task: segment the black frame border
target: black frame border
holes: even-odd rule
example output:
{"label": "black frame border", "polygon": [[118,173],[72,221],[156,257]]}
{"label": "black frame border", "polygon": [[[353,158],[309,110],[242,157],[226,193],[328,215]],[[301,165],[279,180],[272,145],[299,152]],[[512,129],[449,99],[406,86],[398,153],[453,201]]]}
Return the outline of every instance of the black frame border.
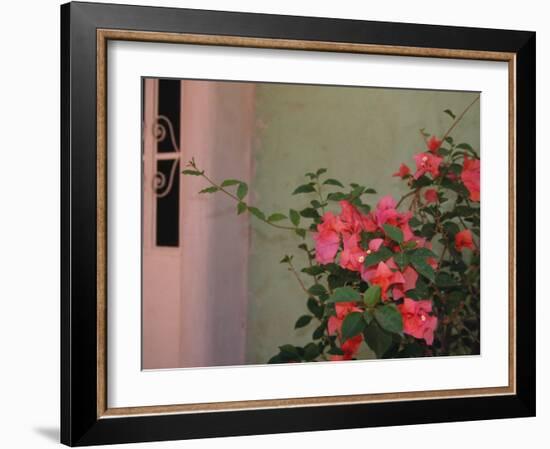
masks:
{"label": "black frame border", "polygon": [[[61,6],[61,406],[61,442],[72,446],[323,430],[535,416],[536,405],[535,390],[535,174],[536,34],[532,32],[259,14],[74,2]],[[505,52],[516,53],[516,199],[516,236],[522,236],[516,242],[516,297],[531,300],[516,302],[516,395],[422,400],[270,409],[102,418],[97,417],[97,286],[96,281],[97,259],[97,186],[96,29],[114,29],[349,43]]]}

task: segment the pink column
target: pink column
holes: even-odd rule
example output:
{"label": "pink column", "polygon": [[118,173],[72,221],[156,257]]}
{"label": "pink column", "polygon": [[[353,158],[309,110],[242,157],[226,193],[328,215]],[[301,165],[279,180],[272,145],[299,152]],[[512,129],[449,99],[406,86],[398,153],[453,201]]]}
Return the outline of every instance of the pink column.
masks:
{"label": "pink column", "polygon": [[[180,367],[241,364],[245,362],[246,314],[247,307],[249,230],[247,214],[236,216],[236,202],[220,193],[199,195],[197,192],[207,186],[206,180],[198,177],[183,176],[181,184],[181,240],[182,244],[181,263],[180,348]],[[199,167],[205,170],[215,180],[234,178],[249,182],[252,176],[251,154],[254,118],[254,88],[253,84],[198,81],[183,81],[183,112],[182,116],[183,160],[194,157]]]}

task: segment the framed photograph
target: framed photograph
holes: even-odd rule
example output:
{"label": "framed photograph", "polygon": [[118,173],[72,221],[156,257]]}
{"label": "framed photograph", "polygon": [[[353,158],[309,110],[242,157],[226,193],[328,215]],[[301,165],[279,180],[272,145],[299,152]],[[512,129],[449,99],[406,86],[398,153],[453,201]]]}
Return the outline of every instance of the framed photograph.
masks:
{"label": "framed photograph", "polygon": [[535,416],[535,33],[531,32],[71,2],[61,7],[62,159],[61,440],[71,446]]}

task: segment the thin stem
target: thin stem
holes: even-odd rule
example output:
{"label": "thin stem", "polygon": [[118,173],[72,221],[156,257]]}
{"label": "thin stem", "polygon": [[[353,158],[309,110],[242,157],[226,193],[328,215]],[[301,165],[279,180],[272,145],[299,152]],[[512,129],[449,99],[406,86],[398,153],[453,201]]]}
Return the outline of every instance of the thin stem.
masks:
{"label": "thin stem", "polygon": [[[216,183],[205,174],[204,171],[199,170],[201,172],[201,176],[208,181],[211,185],[231,198],[239,203],[243,201],[238,197]],[[296,231],[297,227],[293,227],[281,225],[273,223],[266,219],[256,216],[260,220],[265,223],[275,228],[287,230]],[[198,170],[198,169],[193,161],[189,165]]]}
{"label": "thin stem", "polygon": [[303,291],[309,296],[311,296],[311,295],[294,267],[290,259],[289,261],[288,259],[287,263],[289,266],[289,271],[291,271],[295,277]]}
{"label": "thin stem", "polygon": [[451,132],[461,120],[468,111],[480,98],[480,96],[477,96],[465,109],[455,120],[451,126],[444,135],[441,140],[444,141],[448,137]]}
{"label": "thin stem", "polygon": [[323,215],[325,214],[324,199],[322,195],[322,190],[321,185],[318,178],[316,178],[317,190],[317,191],[321,205],[321,209],[323,213]]}
{"label": "thin stem", "polygon": [[399,201],[396,206],[396,209],[400,208],[399,207],[405,199],[415,194],[416,194],[416,190],[415,190],[408,193],[403,196],[402,197]]}

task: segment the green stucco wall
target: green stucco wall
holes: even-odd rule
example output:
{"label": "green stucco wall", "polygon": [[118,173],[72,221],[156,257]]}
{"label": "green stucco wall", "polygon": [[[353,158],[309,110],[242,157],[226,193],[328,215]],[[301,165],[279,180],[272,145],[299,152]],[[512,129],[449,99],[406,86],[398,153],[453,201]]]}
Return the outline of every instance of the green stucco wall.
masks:
{"label": "green stucco wall", "polygon": [[[479,94],[473,93],[370,88],[330,87],[269,84],[259,84],[256,93],[256,112],[257,122],[254,155],[255,173],[251,188],[257,206],[267,212],[281,211],[287,214],[289,206],[300,211],[313,198],[309,195],[290,195],[295,187],[305,182],[304,173],[323,167],[329,170],[328,175],[346,183],[355,182],[375,188],[379,194],[373,195],[371,204],[375,204],[380,196],[391,194],[398,198],[407,190],[400,180],[391,176],[397,169],[400,162],[405,162],[414,170],[413,154],[425,150],[419,128],[441,137],[453,121],[443,110],[450,109],[457,115]],[[280,261],[284,254],[294,254],[296,266],[304,266],[305,262],[302,251],[296,248],[300,241],[299,237],[286,231],[280,231],[251,218],[252,233],[249,272],[249,300],[247,324],[247,363],[264,363],[277,352],[277,347],[285,343],[300,344],[308,342],[315,325],[294,331],[294,323],[300,315],[307,313],[304,294],[295,280]],[[479,148],[479,102],[467,114],[452,134],[456,140],[470,143],[475,148]],[[304,281],[309,281],[308,276],[303,275]]]}

